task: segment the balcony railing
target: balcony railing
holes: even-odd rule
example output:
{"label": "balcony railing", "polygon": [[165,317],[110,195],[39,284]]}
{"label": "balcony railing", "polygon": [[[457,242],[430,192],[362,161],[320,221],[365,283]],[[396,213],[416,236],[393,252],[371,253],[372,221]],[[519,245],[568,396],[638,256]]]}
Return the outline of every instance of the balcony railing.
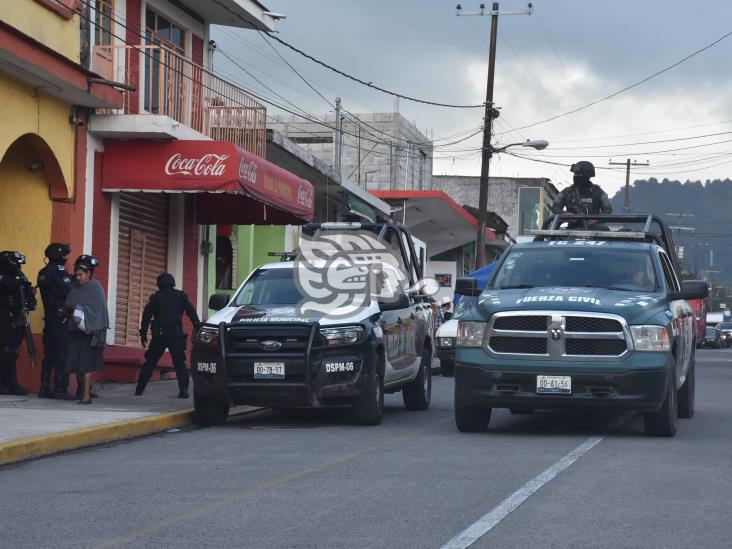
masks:
{"label": "balcony railing", "polygon": [[124,91],[124,114],[149,113],[166,115],[214,139],[228,141],[260,156],[265,157],[266,141],[266,108],[241,89],[218,77],[207,69],[164,47],[156,45],[133,46],[124,45],[120,46],[95,46],[93,70],[105,78],[134,87],[134,91]]}

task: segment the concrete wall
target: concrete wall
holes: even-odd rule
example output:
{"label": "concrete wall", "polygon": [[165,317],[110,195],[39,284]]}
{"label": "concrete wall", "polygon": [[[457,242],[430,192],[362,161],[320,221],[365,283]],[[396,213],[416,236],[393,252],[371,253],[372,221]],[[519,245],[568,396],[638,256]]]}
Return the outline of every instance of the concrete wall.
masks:
{"label": "concrete wall", "polygon": [[[556,194],[553,185],[546,178],[507,178],[491,177],[489,181],[488,194],[488,210],[496,213],[502,217],[509,226],[508,232],[512,237],[516,237],[516,229],[518,225],[518,187],[544,187],[547,192],[547,198],[551,201]],[[457,176],[447,175],[439,176],[435,175],[432,179],[434,188],[445,192],[460,205],[469,205],[477,208],[479,201],[479,176]]]}
{"label": "concrete wall", "polygon": [[[363,122],[359,124],[348,114],[343,123],[342,178],[369,189],[392,189],[427,190],[432,188],[432,145],[428,137],[418,130],[416,126],[397,113],[369,113],[353,115]],[[335,166],[335,131],[328,128],[295,116],[275,116],[275,121],[268,121],[268,127],[285,135],[329,166]],[[330,126],[335,127],[335,116],[331,113],[323,119]],[[312,140],[323,140],[327,142],[309,143]]]}
{"label": "concrete wall", "polygon": [[0,20],[12,27],[29,36],[36,41],[52,49],[59,54],[76,63],[80,63],[80,23],[81,19],[79,15],[72,15],[70,10],[65,10],[61,4],[68,5],[73,5],[72,0],[61,3],[52,0],[47,2],[48,7],[35,0],[1,0],[0,5]]}

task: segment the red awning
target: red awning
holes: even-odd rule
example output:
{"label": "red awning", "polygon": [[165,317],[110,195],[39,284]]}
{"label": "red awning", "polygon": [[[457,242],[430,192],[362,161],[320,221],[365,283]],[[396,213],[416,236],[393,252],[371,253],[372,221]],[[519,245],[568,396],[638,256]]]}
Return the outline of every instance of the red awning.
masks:
{"label": "red awning", "polygon": [[222,141],[179,140],[167,142],[129,141],[105,141],[101,190],[108,192],[131,191],[200,193],[197,199],[197,222],[203,224],[296,223],[300,220],[313,220],[315,193],[311,183],[231,143]]}

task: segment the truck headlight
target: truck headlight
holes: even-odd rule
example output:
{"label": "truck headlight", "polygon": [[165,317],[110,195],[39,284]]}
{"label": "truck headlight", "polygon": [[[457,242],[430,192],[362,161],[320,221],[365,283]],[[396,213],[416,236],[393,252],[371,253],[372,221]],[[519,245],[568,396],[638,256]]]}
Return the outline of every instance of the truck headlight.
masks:
{"label": "truck headlight", "polygon": [[634,344],[635,351],[652,351],[667,352],[671,350],[671,341],[667,329],[663,326],[645,325],[639,326],[630,326],[630,329]]}
{"label": "truck headlight", "polygon": [[442,347],[453,347],[454,345],[454,338],[450,337],[440,337],[439,340],[439,346]]}
{"label": "truck headlight", "polygon": [[460,322],[458,325],[458,335],[457,342],[458,346],[471,347],[482,347],[486,324],[485,322],[469,322]]}
{"label": "truck headlight", "polygon": [[357,325],[355,326],[349,326],[329,328],[323,328],[319,330],[320,336],[324,339],[327,346],[345,345],[350,344],[355,344],[359,342],[363,336],[364,330],[362,326]]}
{"label": "truck headlight", "polygon": [[219,337],[219,330],[218,326],[204,325],[198,331],[195,336],[194,341],[205,344],[214,344],[218,343]]}

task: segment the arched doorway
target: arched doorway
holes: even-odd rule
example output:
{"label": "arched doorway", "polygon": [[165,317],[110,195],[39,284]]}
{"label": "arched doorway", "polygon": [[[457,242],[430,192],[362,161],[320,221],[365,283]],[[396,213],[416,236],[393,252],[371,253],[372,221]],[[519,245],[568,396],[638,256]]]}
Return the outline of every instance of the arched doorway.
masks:
{"label": "arched doorway", "polygon": [[[5,152],[0,161],[0,250],[18,250],[28,258],[23,271],[35,286],[38,271],[44,266],[44,250],[51,239],[52,215],[53,205],[51,196],[66,196],[66,186],[56,157],[42,138],[34,134],[26,134],[15,140]],[[18,364],[18,375],[20,383],[34,390],[37,385],[38,372],[31,372],[26,360],[21,359]],[[43,309],[39,299],[39,309],[30,316],[33,334],[41,334],[43,327]],[[36,336],[36,342],[40,353],[40,336]]]}

